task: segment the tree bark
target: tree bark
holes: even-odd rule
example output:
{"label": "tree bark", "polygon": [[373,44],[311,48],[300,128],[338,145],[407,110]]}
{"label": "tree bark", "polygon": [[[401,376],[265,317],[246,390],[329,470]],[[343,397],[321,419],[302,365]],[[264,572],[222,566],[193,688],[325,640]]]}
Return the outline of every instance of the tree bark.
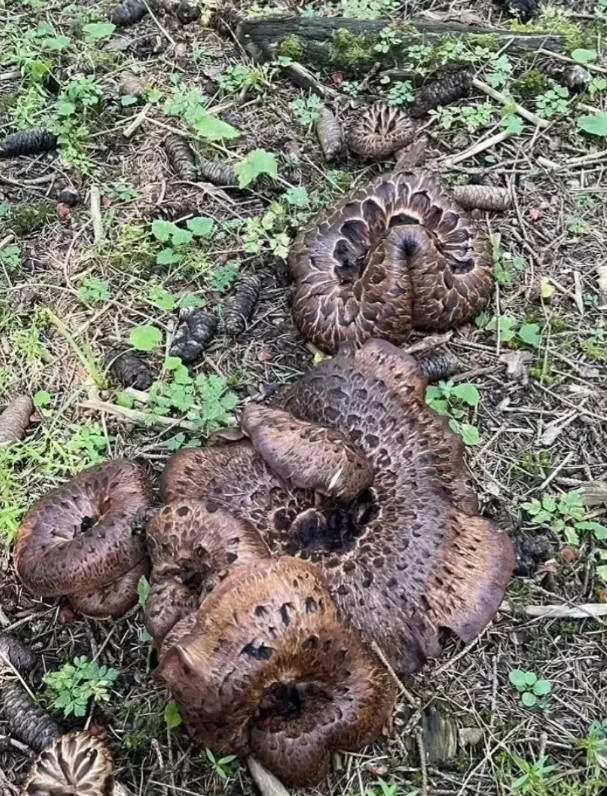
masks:
{"label": "tree bark", "polygon": [[[266,60],[281,55],[314,67],[329,67],[349,73],[365,72],[375,62],[393,68],[406,63],[407,48],[416,44],[437,45],[449,38],[456,39],[467,37],[491,37],[500,49],[509,43],[512,52],[532,52],[542,48],[558,52],[563,50],[562,36],[548,34],[520,33],[498,28],[478,27],[450,22],[439,22],[415,18],[399,24],[389,19],[368,20],[316,17],[269,17],[243,21],[238,25],[237,36],[245,48],[255,59]],[[399,40],[384,52],[374,47],[380,40],[380,32],[386,29],[392,30]]]}

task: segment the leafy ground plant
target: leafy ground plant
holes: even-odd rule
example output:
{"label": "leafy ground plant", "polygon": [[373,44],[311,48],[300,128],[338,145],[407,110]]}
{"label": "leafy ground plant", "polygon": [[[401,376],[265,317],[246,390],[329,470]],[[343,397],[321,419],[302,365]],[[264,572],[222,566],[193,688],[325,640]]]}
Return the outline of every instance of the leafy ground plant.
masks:
{"label": "leafy ground plant", "polygon": [[92,699],[99,701],[110,701],[110,688],[119,675],[117,670],[99,664],[83,656],[74,658],[73,662],[64,664],[57,672],[49,672],[43,677],[43,681],[48,691],[53,698],[53,706],[62,710],[65,716],[73,715],[77,717],[85,716],[88,703]]}
{"label": "leafy ground plant", "polygon": [[557,497],[545,495],[541,500],[537,499],[523,503],[522,507],[532,519],[533,523],[548,525],[555,534],[564,536],[568,544],[575,546],[580,546],[580,532],[590,532],[598,542],[607,540],[607,526],[592,520],[585,519],[587,512],[579,492],[572,491]]}
{"label": "leafy ground plant", "polygon": [[520,694],[522,704],[528,707],[532,707],[538,704],[538,700],[548,695],[551,690],[551,683],[547,680],[539,678],[534,672],[516,669],[509,672],[509,681]]}
{"label": "leafy ground plant", "polygon": [[459,434],[467,445],[476,445],[479,441],[479,433],[477,428],[463,421],[470,409],[479,406],[479,394],[475,385],[468,383],[455,384],[451,382],[440,381],[437,385],[429,385],[426,391],[426,403],[439,414],[450,417],[449,425],[453,431]]}

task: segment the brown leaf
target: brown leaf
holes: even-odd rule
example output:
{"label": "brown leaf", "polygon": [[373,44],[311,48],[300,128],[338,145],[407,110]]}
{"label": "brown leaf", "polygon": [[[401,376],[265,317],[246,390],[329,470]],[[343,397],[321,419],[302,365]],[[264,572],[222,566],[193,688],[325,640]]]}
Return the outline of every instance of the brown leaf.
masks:
{"label": "brown leaf", "polygon": [[67,204],[63,203],[58,203],[56,206],[56,211],[58,218],[62,220],[66,220],[70,219],[72,214],[70,208]]}
{"label": "brown leaf", "polygon": [[560,549],[559,554],[562,559],[567,563],[573,563],[578,557],[578,553],[572,546],[565,545]]}

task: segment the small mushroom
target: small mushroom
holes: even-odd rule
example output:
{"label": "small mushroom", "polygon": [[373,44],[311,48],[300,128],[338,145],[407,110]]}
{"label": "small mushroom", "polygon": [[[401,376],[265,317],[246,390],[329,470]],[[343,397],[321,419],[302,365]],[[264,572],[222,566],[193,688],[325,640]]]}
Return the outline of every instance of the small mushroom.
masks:
{"label": "small mushroom", "polygon": [[369,160],[380,160],[412,142],[420,125],[401,109],[390,106],[384,103],[377,103],[364,111],[362,115],[355,121],[350,130],[347,142],[351,151]]}
{"label": "small mushroom", "polygon": [[148,524],[147,536],[152,566],[151,587],[145,605],[145,626],[157,641],[161,641],[177,622],[197,609],[201,601],[211,589],[225,577],[233,566],[247,564],[270,556],[268,548],[252,525],[220,510],[209,511],[204,503],[192,500],[171,503],[160,509]]}
{"label": "small mushroom", "polygon": [[395,685],[377,657],[363,646],[357,632],[343,625],[318,569],[309,563],[286,557],[238,566],[203,601],[195,617],[188,617],[177,624],[161,649],[158,675],[171,689],[185,725],[194,740],[220,754],[251,755],[282,780],[304,787],[318,784],[328,773],[332,752],[339,750],[355,751],[374,741],[389,722],[396,695]]}
{"label": "small mushroom", "polygon": [[330,428],[298,420],[288,413],[278,409],[252,404],[245,407],[241,421],[241,427],[250,438],[253,446],[268,465],[284,479],[300,489],[311,489],[326,495],[332,495],[344,501],[350,501],[373,484],[373,468],[368,459],[348,441],[344,435]]}
{"label": "small mushroom", "polygon": [[57,738],[46,747],[32,766],[23,785],[21,792],[23,796],[111,796],[113,787],[113,760],[106,745],[86,732],[71,732]]}
{"label": "small mushroom", "polygon": [[32,507],[23,520],[18,531],[15,552],[15,566],[20,579],[31,592],[42,597],[68,596],[74,598],[75,605],[88,616],[99,618],[122,616],[137,601],[136,584],[140,576],[147,571],[147,558],[142,529],[153,500],[143,469],[137,464],[124,460],[113,460],[81,472],[65,484],[49,492]]}

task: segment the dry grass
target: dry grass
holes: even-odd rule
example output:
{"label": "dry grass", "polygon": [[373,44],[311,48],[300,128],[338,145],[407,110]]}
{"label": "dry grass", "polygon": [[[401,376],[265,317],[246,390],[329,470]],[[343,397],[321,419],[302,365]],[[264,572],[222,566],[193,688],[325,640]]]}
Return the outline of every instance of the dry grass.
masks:
{"label": "dry grass", "polygon": [[[507,215],[481,218],[499,243],[502,265],[520,257],[523,267],[500,281],[489,314],[538,325],[542,341],[536,346],[515,345],[476,325],[453,334],[447,344],[468,369],[459,379],[475,383],[481,394],[481,404],[468,419],[480,429],[480,442],[467,457],[485,507],[519,543],[519,570],[508,594],[508,607],[468,649],[452,641],[444,657],[404,684],[408,696],[398,708],[393,735],[360,755],[344,756],[324,793],[381,794],[378,776],[397,785],[394,794],[507,794],[523,791],[536,796],[605,796],[607,788],[578,746],[592,721],[607,718],[607,647],[604,620],[529,619],[523,612],[525,605],[594,603],[607,598],[595,568],[600,545],[587,534],[571,562],[559,554],[564,538],[532,524],[520,506],[546,492],[558,494],[607,476],[607,400],[602,315],[598,308],[597,265],[607,262],[604,157],[571,166],[571,160],[600,150],[601,144],[575,134],[572,111],[545,131],[527,129],[496,149],[461,163],[443,176],[452,182],[475,178],[515,189],[516,205]],[[231,153],[263,148],[277,154],[281,178],[291,185],[304,185],[318,208],[329,203],[347,184],[378,171],[353,159],[328,172],[313,132],[295,123],[288,103],[305,95],[276,73],[264,72],[263,81],[246,91],[222,92],[213,79],[230,64],[250,63],[232,39],[197,24],[182,28],[166,16],[159,17],[173,39],[186,44],[184,56],[168,50],[138,61],[127,48],[100,66],[105,48],[89,47],[83,55],[98,63],[94,78],[106,98],[101,112],[88,114],[90,134],[82,149],[92,167],[92,177],[50,155],[1,162],[0,207],[18,208],[48,198],[51,214],[38,230],[16,232],[0,214],[0,254],[15,243],[22,250],[18,266],[1,259],[4,301],[0,306],[0,404],[17,392],[48,391],[50,404],[41,407],[24,445],[0,451],[0,532],[8,536],[33,498],[93,461],[118,454],[141,460],[155,479],[169,454],[166,442],[180,430],[133,426],[82,408],[108,347],[138,325],[153,323],[163,331],[164,346],[149,357],[157,374],[177,322],[176,312],[160,310],[148,293],[152,282],[175,296],[193,292],[214,308],[224,300],[210,281],[217,268],[237,257],[243,274],[268,264],[276,271],[246,334],[235,342],[218,335],[195,370],[224,375],[241,400],[260,399],[313,364],[313,355],[296,335],[289,314],[289,294],[279,258],[267,250],[243,255],[244,229],[225,223],[259,216],[284,193],[286,184],[264,180],[245,192],[175,183],[161,144],[168,127],[185,130],[184,123],[154,107],[130,140],[122,130],[141,108],[123,107],[114,96],[121,71],[138,63],[146,83],[166,95],[171,93],[174,74],[185,88],[202,87],[212,108],[245,133]],[[40,653],[40,675],[81,654],[120,670],[110,703],[90,706],[85,722],[107,736],[116,760],[119,780],[135,794],[252,794],[252,782],[243,768],[224,781],[215,774],[203,751],[191,746],[183,729],[167,730],[163,717],[168,695],[153,679],[153,659],[138,609],[124,621],[97,623],[72,616],[66,606],[40,602],[21,590],[11,567],[9,546],[0,547],[0,620]],[[149,220],[157,216],[209,215],[222,230],[191,268],[157,268]],[[17,52],[25,27],[47,21],[71,37],[74,19],[86,22],[102,14],[93,2],[33,6],[16,2],[5,8],[0,0],[0,28],[10,22],[7,52]],[[426,163],[431,169],[492,131],[446,131],[433,123]],[[425,759],[436,738],[417,731],[436,707],[457,726],[458,749],[450,760]],[[525,709],[507,677],[514,668],[530,670],[553,684],[544,707]],[[0,793],[13,794],[30,760],[25,749],[7,737],[0,746]],[[1,80],[12,64],[0,62],[0,133],[10,128],[17,103],[15,91],[32,85],[27,79]],[[556,769],[525,790],[512,784],[521,774],[514,755],[532,764],[544,755]],[[491,3],[407,2],[405,10],[460,10],[475,4],[474,12],[494,22],[500,17]],[[95,247],[89,201],[93,183],[101,188],[104,243]],[[72,181],[83,201],[60,219],[56,214],[57,190]],[[120,34],[131,44],[159,31],[149,18]],[[108,295],[98,301],[82,298],[82,284],[92,278],[104,282]],[[508,374],[504,355],[514,351],[530,355],[521,375]],[[592,22],[595,2],[579,3],[572,21],[583,29]],[[286,232],[291,235],[310,210],[287,207]],[[30,113],[35,124],[55,100],[46,94],[42,109]],[[540,300],[541,279],[550,279],[551,299]],[[385,88],[375,80],[364,99],[379,96]],[[117,391],[106,384],[100,398],[113,402]],[[562,165],[556,172],[537,161],[541,156]],[[517,76],[530,65],[511,59]],[[604,92],[591,104],[605,108]],[[62,70],[76,55],[67,49]],[[346,123],[353,110],[345,105],[342,115]],[[66,726],[82,726],[84,720],[67,720]]]}

